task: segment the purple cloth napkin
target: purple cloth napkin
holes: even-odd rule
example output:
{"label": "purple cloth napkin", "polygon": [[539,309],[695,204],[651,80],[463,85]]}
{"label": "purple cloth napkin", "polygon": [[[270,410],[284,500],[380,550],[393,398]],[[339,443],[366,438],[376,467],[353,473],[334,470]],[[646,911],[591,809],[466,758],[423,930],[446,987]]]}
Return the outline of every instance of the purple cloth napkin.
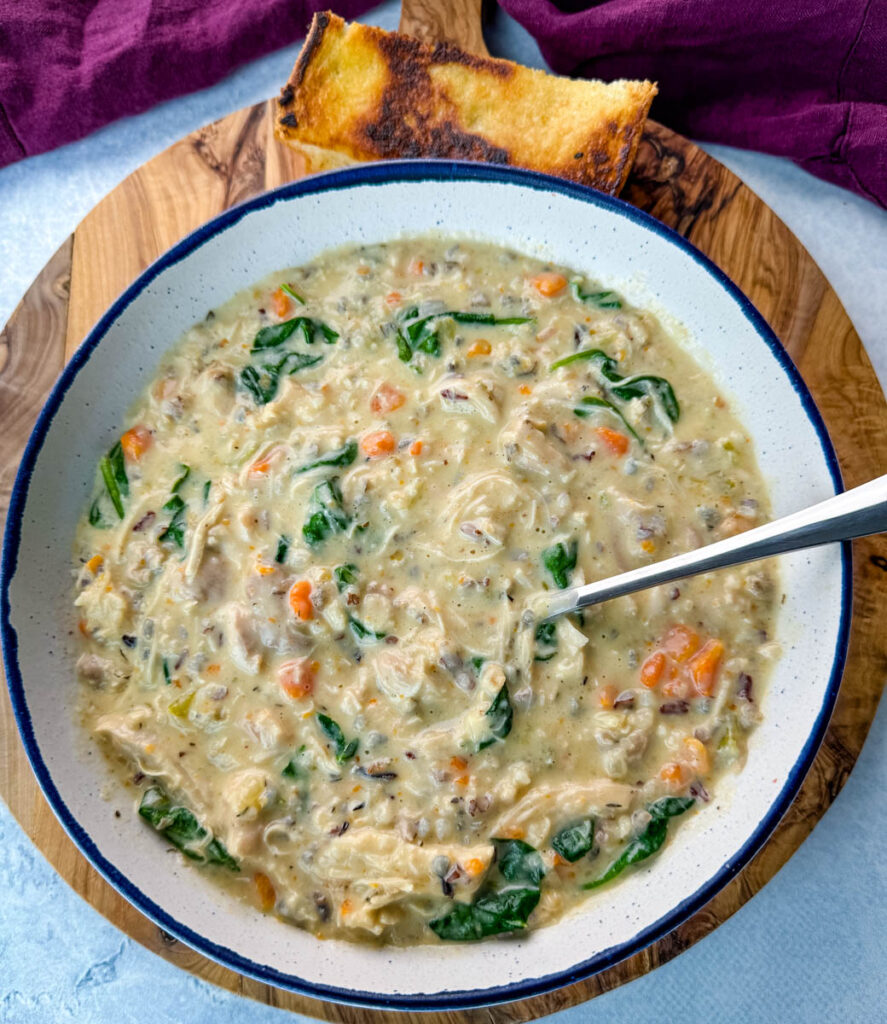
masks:
{"label": "purple cloth napkin", "polygon": [[374,0],[207,0],[0,0],[0,166],[72,141],[121,116],[139,113],[162,101],[209,86],[240,65],[304,37],[314,12],[330,8],[351,19],[373,5]]}
{"label": "purple cloth napkin", "polygon": [[[789,156],[815,174],[854,190],[887,208],[887,0],[739,0],[608,0],[584,10],[577,0],[499,0],[538,40],[546,59],[557,72],[605,78],[648,77],[660,83],[652,116],[686,135]],[[314,11],[330,6],[330,0],[0,0],[0,166],[76,139],[121,116],[138,113],[163,100],[211,85],[238,66],[302,37]],[[344,17],[354,17],[373,5],[374,0],[339,0],[331,5]]]}
{"label": "purple cloth napkin", "polygon": [[658,82],[659,92],[650,116],[687,136],[787,156],[812,173],[860,194],[887,208],[887,0],[664,0],[609,0],[595,5],[567,0],[500,0],[501,5],[535,36],[547,61],[558,73],[606,79],[647,77]]}

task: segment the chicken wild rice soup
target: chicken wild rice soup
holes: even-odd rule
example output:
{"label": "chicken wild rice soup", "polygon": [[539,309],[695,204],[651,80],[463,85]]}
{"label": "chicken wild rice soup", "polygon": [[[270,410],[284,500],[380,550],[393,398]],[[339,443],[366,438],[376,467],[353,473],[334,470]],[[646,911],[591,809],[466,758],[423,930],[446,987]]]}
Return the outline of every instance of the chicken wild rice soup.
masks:
{"label": "chicken wild rice soup", "polygon": [[331,252],[243,292],[195,326],[170,351],[98,469],[94,495],[75,536],[76,609],[80,628],[80,712],[85,727],[108,752],[146,825],[256,907],[326,937],[400,944],[477,939],[552,922],[659,849],[690,814],[716,814],[718,778],[741,767],[776,644],[772,637],[779,582],[769,563],[741,567],[626,597],[551,624],[534,622],[527,603],[537,592],[600,578],[722,538],[767,519],[768,499],[749,438],[712,381],[651,315],[570,271],[489,245],[426,237]]}

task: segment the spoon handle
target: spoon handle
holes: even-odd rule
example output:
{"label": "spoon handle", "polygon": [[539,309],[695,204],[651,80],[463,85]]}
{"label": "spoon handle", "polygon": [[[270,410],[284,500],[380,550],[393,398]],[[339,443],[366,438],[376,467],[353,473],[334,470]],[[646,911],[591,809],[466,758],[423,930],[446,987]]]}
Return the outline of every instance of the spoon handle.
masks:
{"label": "spoon handle", "polygon": [[547,608],[543,608],[544,618],[548,619],[633,592],[717,569],[792,551],[887,531],[887,474],[815,505],[735,536],[686,553],[596,582],[558,592],[548,598]]}

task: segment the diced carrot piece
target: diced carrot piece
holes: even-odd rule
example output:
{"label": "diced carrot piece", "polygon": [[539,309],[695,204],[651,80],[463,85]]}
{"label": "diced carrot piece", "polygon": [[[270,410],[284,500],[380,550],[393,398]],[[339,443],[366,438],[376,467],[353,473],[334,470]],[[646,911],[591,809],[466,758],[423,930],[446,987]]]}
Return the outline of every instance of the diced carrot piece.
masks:
{"label": "diced carrot piece", "polygon": [[706,747],[696,736],[687,736],[683,742],[685,748],[682,752],[682,761],[699,776],[705,776],[710,770],[710,758]]}
{"label": "diced carrot piece", "polygon": [[622,456],[628,452],[630,444],[629,439],[626,435],[607,427],[597,427],[595,433],[613,454]]}
{"label": "diced carrot piece", "polygon": [[141,457],[151,446],[153,438],[149,430],[145,426],[138,425],[124,432],[121,438],[121,447],[126,458],[131,461],[139,461]]}
{"label": "diced carrot piece", "polygon": [[542,296],[547,297],[552,297],[558,294],[566,287],[567,279],[561,274],[553,272],[543,272],[531,279],[531,283]]}
{"label": "diced carrot piece", "polygon": [[415,258],[409,263],[408,272],[416,276],[421,276],[424,271],[424,261]]}
{"label": "diced carrot piece", "polygon": [[467,786],[470,780],[469,775],[463,774],[455,779],[454,781],[456,785],[463,787]]}
{"label": "diced carrot piece", "polygon": [[532,393],[532,388],[527,385],[522,385],[517,389],[521,395],[528,396]]}
{"label": "diced carrot piece", "polygon": [[273,574],[276,570],[275,567],[262,562],[257,562],[257,572],[261,575],[265,576]]}
{"label": "diced carrot piece", "polygon": [[254,879],[255,888],[258,896],[261,909],[264,913],[268,913],[274,908],[276,901],[276,894],[272,881],[264,874],[260,872],[255,874]]}
{"label": "diced carrot piece", "polygon": [[396,291],[392,291],[386,296],[385,300],[387,304],[393,306],[397,305],[402,302],[402,298],[401,293]]}
{"label": "diced carrot piece", "polygon": [[313,606],[311,602],[311,583],[307,580],[301,580],[294,583],[289,592],[289,603],[296,617],[302,621],[310,621],[313,617]]}
{"label": "diced carrot piece", "polygon": [[517,826],[513,826],[504,830],[504,834],[506,838],[519,839],[523,839],[525,835],[525,830]]}
{"label": "diced carrot piece", "polygon": [[302,699],[310,695],[313,690],[318,663],[303,657],[284,663],[278,670],[278,682],[285,694],[293,699]]}
{"label": "diced carrot piece", "polygon": [[396,447],[396,441],[393,435],[388,431],[376,431],[366,434],[360,442],[360,446],[365,455],[372,458],[384,456],[392,453]]}
{"label": "diced carrot piece", "polygon": [[94,575],[96,575],[103,565],[103,558],[100,554],[96,554],[86,562],[86,568]]}
{"label": "diced carrot piece", "polygon": [[712,696],[714,692],[715,681],[719,665],[724,651],[724,647],[721,641],[716,639],[710,639],[703,646],[691,659],[688,664],[697,693],[703,696]]}
{"label": "diced carrot piece", "polygon": [[272,447],[271,449],[260,456],[253,462],[249,468],[249,475],[254,476],[265,475],[269,473],[273,463],[279,451],[278,447]]}
{"label": "diced carrot piece", "polygon": [[485,871],[485,866],[483,861],[478,858],[469,858],[462,866],[466,873],[472,877],[477,877]]}
{"label": "diced carrot piece", "polygon": [[680,668],[676,665],[671,664],[666,680],[661,685],[661,691],[664,696],[672,698],[686,699],[692,695],[693,686],[687,676],[686,668]]}
{"label": "diced carrot piece", "polygon": [[78,622],[78,629],[81,634],[85,637],[89,637],[91,635],[86,621],[87,620],[81,619]]}
{"label": "diced carrot piece", "polygon": [[684,662],[699,649],[701,641],[697,633],[685,625],[679,624],[669,629],[662,644],[663,648],[678,662]]}
{"label": "diced carrot piece", "polygon": [[647,553],[653,553],[655,550],[655,542],[650,539],[644,539],[640,545],[643,551]]}
{"label": "diced carrot piece", "polygon": [[668,762],[661,767],[660,774],[660,778],[664,781],[680,785],[685,781],[685,769],[679,762]]}
{"label": "diced carrot piece", "polygon": [[659,683],[666,665],[666,660],[665,656],[660,650],[650,655],[644,662],[641,668],[640,675],[640,679],[643,685],[649,688],[653,688]]}
{"label": "diced carrot piece", "polygon": [[378,415],[388,413],[398,409],[404,405],[406,398],[402,392],[388,383],[381,383],[373,394],[370,404],[372,412]]}
{"label": "diced carrot piece", "polygon": [[471,345],[466,354],[468,358],[472,358],[483,355],[489,355],[491,351],[491,345],[489,341],[485,339],[479,339]]}
{"label": "diced carrot piece", "polygon": [[282,319],[286,316],[290,309],[290,298],[282,288],[278,288],[272,295],[272,301],[275,314]]}
{"label": "diced carrot piece", "polygon": [[463,771],[467,766],[468,762],[463,758],[459,756],[455,756],[451,758],[450,765],[455,771]]}
{"label": "diced carrot piece", "polygon": [[411,455],[416,456],[421,455],[423,448],[423,440],[415,440],[411,445],[409,451]]}
{"label": "diced carrot piece", "polygon": [[342,902],[340,906],[340,912],[343,917],[348,915],[351,913],[353,908],[350,900],[346,898]]}
{"label": "diced carrot piece", "polygon": [[609,709],[613,708],[618,692],[616,687],[611,684],[606,684],[597,690],[597,699],[601,708],[605,709]]}

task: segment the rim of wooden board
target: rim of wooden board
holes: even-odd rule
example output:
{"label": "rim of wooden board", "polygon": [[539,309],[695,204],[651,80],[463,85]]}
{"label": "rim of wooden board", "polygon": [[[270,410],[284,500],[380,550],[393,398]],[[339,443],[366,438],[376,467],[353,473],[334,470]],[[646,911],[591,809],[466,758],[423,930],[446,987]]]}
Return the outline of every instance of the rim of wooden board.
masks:
{"label": "rim of wooden board", "polygon": [[[273,139],[273,100],[236,112],[185,137],[135,171],[94,208],[38,275],[0,336],[0,504],[5,515],[12,480],[30,430],[58,373],[102,311],[154,258],[211,216],[261,191],[303,175],[301,159]],[[634,956],[582,982],[526,1000],[478,1010],[395,1014],[313,1000],[245,977],[198,954],[157,928],[98,875],[64,833],[39,791],[18,738],[6,689],[0,697],[0,793],[28,835],[71,887],[123,931],[163,958],[217,985],[265,1003],[333,1021],[379,1020],[526,1021],[581,1002],[653,970],[705,936],[759,890],[793,854],[840,791],[861,749],[880,696],[887,646],[878,629],[878,598],[887,579],[887,541],[876,537],[854,543],[854,612],[845,676],[826,737],[798,796],[762,850],[732,882],[684,924]],[[847,487],[887,471],[887,403],[864,349],[838,299],[809,255],[769,208],[734,175],[687,140],[650,121],[623,198],[679,231],[719,265],[748,295],[780,337],[811,390],[830,430]]]}

